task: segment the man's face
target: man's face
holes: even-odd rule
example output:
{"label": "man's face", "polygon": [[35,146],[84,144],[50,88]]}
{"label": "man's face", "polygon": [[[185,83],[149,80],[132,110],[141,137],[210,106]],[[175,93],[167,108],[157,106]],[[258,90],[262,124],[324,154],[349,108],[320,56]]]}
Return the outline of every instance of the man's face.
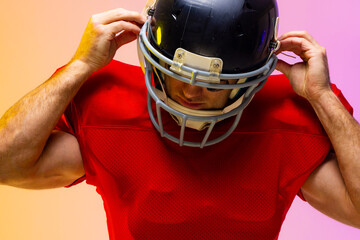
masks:
{"label": "man's face", "polygon": [[[206,88],[188,84],[178,80],[169,76],[165,76],[165,83],[167,95],[172,99],[178,103],[188,108],[197,110],[212,109],[220,109],[224,108],[228,100],[229,96],[231,92],[231,89],[222,90],[218,91],[211,91]],[[226,80],[233,84],[236,80]]]}

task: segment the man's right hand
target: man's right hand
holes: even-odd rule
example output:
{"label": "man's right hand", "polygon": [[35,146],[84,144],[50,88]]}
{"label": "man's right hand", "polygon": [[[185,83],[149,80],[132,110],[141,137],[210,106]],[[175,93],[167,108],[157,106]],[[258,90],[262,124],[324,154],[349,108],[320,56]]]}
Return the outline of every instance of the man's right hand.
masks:
{"label": "man's right hand", "polygon": [[79,60],[88,65],[92,71],[96,71],[105,66],[112,60],[118,48],[125,44],[135,40],[140,31],[141,26],[145,23],[146,18],[139,13],[119,8],[120,9],[115,9],[105,12],[93,15],[90,20],[86,28],[78,48],[72,60],[72,61]]}

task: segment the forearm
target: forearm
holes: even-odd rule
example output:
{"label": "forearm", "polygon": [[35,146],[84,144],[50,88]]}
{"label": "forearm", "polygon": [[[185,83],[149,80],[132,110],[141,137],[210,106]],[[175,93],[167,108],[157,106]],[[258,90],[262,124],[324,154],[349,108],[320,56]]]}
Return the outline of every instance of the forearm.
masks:
{"label": "forearm", "polygon": [[85,80],[90,76],[91,72],[89,68],[83,62],[75,61],[69,64],[41,85],[26,95],[15,104],[4,114],[0,120],[0,181],[2,182],[23,177],[24,172],[33,166],[39,158],[53,129],[64,111],[66,107],[77,92]]}
{"label": "forearm", "polygon": [[351,116],[336,96],[331,90],[321,95],[318,99],[311,102],[312,105],[328,135],[335,151],[341,173],[345,183],[347,191],[352,202],[359,213],[360,213],[360,126],[356,120]]}

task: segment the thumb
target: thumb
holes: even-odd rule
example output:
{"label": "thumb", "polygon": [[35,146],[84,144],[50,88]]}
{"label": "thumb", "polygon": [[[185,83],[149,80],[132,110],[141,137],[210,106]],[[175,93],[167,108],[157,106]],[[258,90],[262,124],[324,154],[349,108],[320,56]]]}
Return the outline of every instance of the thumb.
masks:
{"label": "thumb", "polygon": [[276,70],[277,70],[283,73],[284,75],[288,76],[291,68],[291,65],[280,59],[279,59],[276,66]]}

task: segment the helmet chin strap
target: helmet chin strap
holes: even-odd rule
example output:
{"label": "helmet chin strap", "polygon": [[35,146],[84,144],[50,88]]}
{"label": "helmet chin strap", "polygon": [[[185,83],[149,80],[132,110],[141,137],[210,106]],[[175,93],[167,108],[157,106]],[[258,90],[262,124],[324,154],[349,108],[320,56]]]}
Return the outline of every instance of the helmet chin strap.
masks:
{"label": "helmet chin strap", "polygon": [[[237,89],[233,89],[230,94],[229,97],[230,99],[234,99],[232,98],[236,97],[237,93],[239,92],[240,88],[235,88]],[[244,83],[246,80],[246,78],[242,78],[244,79],[240,79],[236,82],[239,83]]]}
{"label": "helmet chin strap", "polygon": [[268,61],[275,52],[278,51],[281,45],[281,44],[277,37],[278,31],[279,17],[277,17],[276,20],[275,24],[274,33],[273,39],[270,44],[271,50],[271,51],[267,60]]}

